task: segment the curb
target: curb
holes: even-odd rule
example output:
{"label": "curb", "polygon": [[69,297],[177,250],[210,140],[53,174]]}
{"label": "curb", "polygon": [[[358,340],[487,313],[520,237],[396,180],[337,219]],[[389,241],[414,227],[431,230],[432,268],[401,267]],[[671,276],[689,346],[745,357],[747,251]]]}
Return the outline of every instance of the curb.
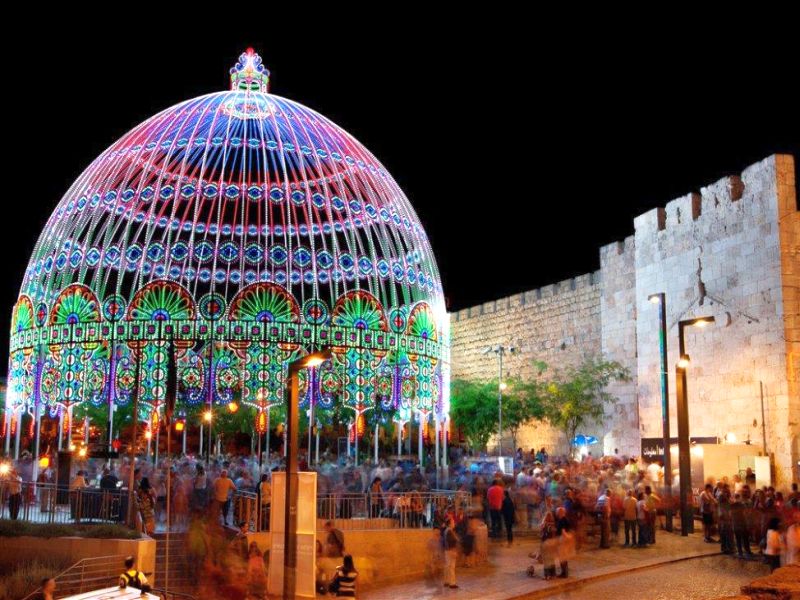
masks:
{"label": "curb", "polygon": [[545,598],[551,595],[568,591],[586,584],[616,577],[622,574],[626,574],[661,566],[695,559],[719,556],[724,555],[721,551],[705,554],[698,554],[680,557],[647,564],[639,565],[628,569],[594,575],[590,575],[579,579],[569,580],[557,583],[546,588],[525,593],[520,595],[510,596],[505,600],[532,600],[540,598]]}

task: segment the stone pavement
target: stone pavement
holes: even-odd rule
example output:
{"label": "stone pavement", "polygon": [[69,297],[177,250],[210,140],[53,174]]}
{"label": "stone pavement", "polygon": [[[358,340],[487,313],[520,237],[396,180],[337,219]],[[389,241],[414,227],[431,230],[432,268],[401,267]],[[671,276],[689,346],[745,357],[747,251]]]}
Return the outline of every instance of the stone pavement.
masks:
{"label": "stone pavement", "polygon": [[[361,600],[392,600],[405,599],[422,600],[451,598],[460,599],[502,600],[539,598],[573,587],[577,584],[606,577],[625,572],[689,558],[718,554],[720,545],[704,543],[700,532],[683,539],[679,534],[670,534],[659,531],[656,545],[643,549],[629,548],[613,545],[611,549],[599,550],[595,541],[591,541],[582,548],[575,559],[569,563],[569,578],[546,581],[540,577],[532,578],[527,576],[526,569],[533,561],[528,557],[528,553],[538,551],[539,541],[528,538],[516,541],[510,549],[504,544],[493,542],[490,547],[489,564],[474,568],[458,568],[457,575],[459,590],[444,589],[439,582],[421,580],[368,590],[358,593]],[[536,564],[536,574],[542,576],[542,565]]]}

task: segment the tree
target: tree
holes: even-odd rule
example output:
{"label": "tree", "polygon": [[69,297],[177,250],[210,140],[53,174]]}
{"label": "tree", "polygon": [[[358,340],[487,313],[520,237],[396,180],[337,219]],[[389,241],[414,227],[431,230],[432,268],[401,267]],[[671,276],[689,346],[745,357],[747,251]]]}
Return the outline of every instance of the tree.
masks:
{"label": "tree", "polygon": [[555,378],[543,384],[544,414],[550,423],[565,434],[568,451],[573,439],[580,428],[592,423],[598,424],[603,421],[605,405],[615,403],[617,399],[606,391],[607,385],[613,381],[629,381],[629,370],[616,361],[606,361],[590,357],[577,367],[569,367],[556,374]]}
{"label": "tree", "polygon": [[502,407],[503,417],[503,428],[511,433],[514,450],[517,446],[517,438],[520,428],[534,420],[541,420],[545,415],[542,386],[538,381],[534,380],[525,381],[517,377],[511,377],[504,382],[508,385],[503,393]]}
{"label": "tree", "polygon": [[[499,424],[498,398],[499,380],[480,381],[462,380],[458,379],[451,382],[451,399],[450,416],[457,427],[463,431],[470,446],[476,450],[483,450],[491,437],[498,432]],[[503,420],[503,429],[510,432],[515,446],[519,428],[534,419],[541,419],[545,413],[541,395],[541,384],[536,381],[524,381],[519,378],[510,378],[505,380],[507,386],[503,392],[502,404]]]}
{"label": "tree", "polygon": [[455,425],[463,432],[469,445],[475,450],[482,450],[486,445],[490,437],[497,429],[497,383],[457,379],[451,382],[451,396],[450,417]]}

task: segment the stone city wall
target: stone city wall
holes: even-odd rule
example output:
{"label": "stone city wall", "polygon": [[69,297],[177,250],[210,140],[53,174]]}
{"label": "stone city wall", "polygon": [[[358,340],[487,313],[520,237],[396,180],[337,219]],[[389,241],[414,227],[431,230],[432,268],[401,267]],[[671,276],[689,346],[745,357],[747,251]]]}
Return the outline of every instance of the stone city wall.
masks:
{"label": "stone city wall", "polygon": [[[499,362],[496,354],[484,354],[485,348],[495,345],[513,346],[517,352],[504,356],[504,376],[533,377],[536,372],[536,361],[544,361],[552,369],[580,363],[586,357],[600,355],[601,349],[600,295],[601,287],[597,273],[580,276],[538,289],[463,310],[451,315],[450,329],[451,349],[451,379],[472,379],[479,380],[497,378],[499,373]],[[517,442],[523,449],[545,447],[551,452],[555,447],[564,450],[564,437],[546,424],[537,424],[520,430]],[[511,440],[507,431],[504,440],[505,447],[510,448]],[[585,433],[600,434],[600,428]],[[489,445],[493,448],[497,440],[492,440]]]}
{"label": "stone city wall", "polygon": [[[739,176],[730,176],[635,218],[633,236],[600,249],[600,271],[451,314],[452,378],[486,379],[497,376],[497,358],[481,351],[492,344],[514,345],[520,352],[505,359],[511,375],[532,376],[534,361],[542,360],[556,368],[596,354],[628,366],[633,380],[612,385],[611,391],[619,401],[608,409],[605,423],[594,432],[603,438],[603,451],[637,455],[641,437],[661,436],[661,409],[658,307],[647,300],[652,293],[666,293],[670,405],[672,436],[677,434],[675,414],[675,364],[678,359],[678,321],[712,315],[717,323],[704,329],[689,328],[686,332],[686,348],[692,360],[688,375],[691,436],[723,438],[730,434],[738,440],[761,444],[761,387],[763,383],[767,449],[773,456],[777,481],[788,482],[800,456],[800,244],[800,216],[797,206],[793,157],[778,155],[750,166]],[[561,438],[547,426],[538,425],[520,433],[519,445],[556,447]]]}

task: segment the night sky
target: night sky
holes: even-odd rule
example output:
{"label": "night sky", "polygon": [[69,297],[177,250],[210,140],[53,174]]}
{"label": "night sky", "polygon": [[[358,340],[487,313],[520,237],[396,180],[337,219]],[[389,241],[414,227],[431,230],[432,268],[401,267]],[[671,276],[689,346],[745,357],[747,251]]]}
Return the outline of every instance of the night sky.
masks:
{"label": "night sky", "polygon": [[[800,155],[800,122],[797,111],[795,50],[775,40],[792,38],[770,31],[763,41],[718,21],[718,37],[689,28],[661,36],[643,28],[637,35],[565,22],[523,22],[513,16],[465,13],[461,24],[450,19],[397,17],[392,30],[360,21],[300,21],[246,31],[230,26],[226,35],[136,29],[63,27],[62,32],[41,35],[24,25],[7,24],[39,41],[4,56],[6,85],[5,133],[17,149],[5,158],[7,219],[2,237],[0,320],[8,324],[26,264],[42,227],[68,186],[105,147],[147,117],[179,101],[228,87],[228,70],[246,46],[253,46],[271,71],[271,91],[312,107],[350,132],[382,161],[406,193],[429,234],[451,311],[598,269],[598,247],[633,234],[633,217],[779,151]],[[7,338],[0,335],[0,361],[7,361]]]}

